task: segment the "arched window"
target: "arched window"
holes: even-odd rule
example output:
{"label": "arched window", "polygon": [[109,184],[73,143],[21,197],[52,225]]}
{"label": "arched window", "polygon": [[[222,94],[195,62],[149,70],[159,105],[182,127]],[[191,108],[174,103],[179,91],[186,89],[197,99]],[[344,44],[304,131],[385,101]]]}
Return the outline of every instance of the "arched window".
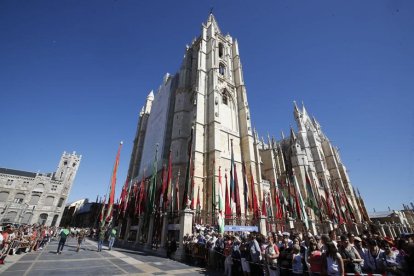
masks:
{"label": "arched window", "polygon": [[222,94],[222,103],[226,105],[228,105],[228,97],[227,90],[224,90]]}
{"label": "arched window", "polygon": [[15,211],[11,211],[9,212],[5,215],[4,216],[2,220],[4,222],[8,222],[12,223],[16,222],[17,212]]}
{"label": "arched window", "polygon": [[219,57],[222,58],[224,54],[224,45],[221,43],[219,43]]}
{"label": "arched window", "polygon": [[52,206],[54,202],[54,199],[56,199],[52,196],[47,196],[45,202],[45,206]]}
{"label": "arched window", "polygon": [[63,203],[65,199],[64,198],[60,198],[58,202],[57,208],[58,207],[62,207]]}
{"label": "arched window", "polygon": [[54,215],[51,226],[52,226],[52,227],[56,225],[57,220],[59,216],[60,215]]}
{"label": "arched window", "polygon": [[21,221],[22,224],[30,224],[30,221],[33,215],[33,213],[32,213],[29,212],[25,213]]}
{"label": "arched window", "polygon": [[25,194],[23,193],[17,193],[14,200],[14,203],[19,203],[19,204],[23,203],[25,196]]}
{"label": "arched window", "polygon": [[38,222],[40,225],[44,225],[46,223],[48,216],[48,214],[44,213],[43,213],[39,215],[39,219]]}
{"label": "arched window", "polygon": [[40,198],[41,194],[37,193],[33,193],[30,200],[29,204],[32,205],[33,205],[37,204]]}
{"label": "arched window", "polygon": [[222,63],[220,63],[219,66],[219,74],[223,76],[225,75],[226,70],[226,66]]}
{"label": "arched window", "polygon": [[2,191],[1,193],[0,191],[0,202],[6,202],[8,198],[9,194],[10,193],[6,191]]}
{"label": "arched window", "polygon": [[223,126],[234,131],[237,131],[238,129],[237,112],[235,104],[235,100],[231,95],[227,89],[223,89],[222,94],[221,92],[222,102],[223,104],[220,108],[220,117],[222,118],[221,122],[222,126]]}

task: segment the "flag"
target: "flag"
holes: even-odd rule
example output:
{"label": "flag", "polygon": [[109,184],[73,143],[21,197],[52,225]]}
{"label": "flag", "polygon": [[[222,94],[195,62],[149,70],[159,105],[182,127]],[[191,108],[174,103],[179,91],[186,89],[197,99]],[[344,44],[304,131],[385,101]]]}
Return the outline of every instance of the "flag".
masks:
{"label": "flag", "polygon": [[262,205],[262,209],[261,207],[262,211],[261,209],[262,216],[267,217],[267,212],[266,199],[266,195],[263,194]]}
{"label": "flag", "polygon": [[193,129],[191,129],[190,139],[188,143],[188,159],[186,171],[186,176],[184,186],[183,204],[182,208],[185,209],[191,197],[188,195],[191,195],[192,191],[190,190],[191,178],[192,151],[193,133]]}
{"label": "flag", "polygon": [[236,209],[236,213],[237,217],[241,217],[241,210],[240,197],[238,181],[236,166],[236,164],[234,164],[234,183],[235,189]]}
{"label": "flag", "polygon": [[191,177],[191,187],[190,192],[191,190],[190,194],[191,202],[191,209],[193,209],[193,211],[196,207],[196,204],[194,196],[195,196],[194,192],[195,190],[195,186],[194,175],[195,171],[194,164],[192,164],[192,168],[191,172],[192,170]]}
{"label": "flag", "polygon": [[[179,181],[180,175],[180,171],[179,169],[178,174],[175,186],[175,195],[176,199],[177,213],[180,209],[180,207],[179,200],[180,198],[179,193]],[[172,206],[174,206],[173,203]]]}
{"label": "flag", "polygon": [[214,217],[216,206],[216,195],[215,178],[215,160],[213,160],[213,167],[212,184],[212,213]]}
{"label": "flag", "polygon": [[225,205],[225,201],[223,198],[223,190],[221,176],[221,167],[219,167],[219,187],[218,191],[219,195],[219,201],[218,208],[219,210],[218,219],[219,233],[223,234],[224,232],[224,224],[225,226],[224,217]]}
{"label": "flag", "polygon": [[159,209],[162,211],[164,210],[164,206],[166,201],[167,191],[167,183],[168,179],[167,178],[167,174],[165,166],[163,166],[162,175],[162,185],[160,199],[159,205]]}
{"label": "flag", "polygon": [[105,208],[106,196],[105,194],[103,201],[101,199],[101,210],[99,218],[99,225],[103,225],[104,223]]}
{"label": "flag", "polygon": [[293,173],[293,177],[295,185],[299,199],[299,202],[302,215],[302,220],[304,223],[306,227],[306,229],[309,229],[309,224],[307,214],[305,210],[305,207],[302,195],[296,178],[294,174]]}
{"label": "flag", "polygon": [[114,203],[115,195],[116,177],[117,171],[119,164],[120,152],[123,144],[122,140],[119,145],[116,157],[112,175],[111,180],[110,191],[108,203],[108,208],[105,216],[105,220],[108,224],[112,219],[113,207]]}
{"label": "flag", "polygon": [[155,159],[154,157],[153,170],[152,175],[150,180],[148,193],[149,199],[147,205],[147,209],[146,216],[147,218],[153,213],[155,205],[155,199],[157,183],[157,173],[158,153],[158,143],[156,146]]}
{"label": "flag", "polygon": [[200,195],[200,186],[198,186],[197,200],[196,205],[197,210],[199,211],[201,210]]}
{"label": "flag", "polygon": [[[164,195],[164,200],[166,203],[164,209],[166,212],[169,208],[169,206],[172,202],[173,193],[172,180],[172,162],[171,151],[170,149],[169,155],[169,159],[167,173],[167,191],[165,197]],[[172,206],[171,209],[173,208]]]}
{"label": "flag", "polygon": [[251,202],[249,197],[248,188],[245,164],[243,161],[242,167],[243,181],[244,199],[245,213],[247,216],[247,210],[250,210],[251,208]]}
{"label": "flag", "polygon": [[225,184],[226,188],[225,203],[225,217],[227,218],[231,218],[232,214],[232,210],[230,204],[229,191],[227,183],[227,174],[225,174]]}
{"label": "flag", "polygon": [[136,208],[138,215],[142,215],[141,214],[143,211],[143,206],[145,206],[144,202],[145,189],[146,191],[145,184],[145,170],[144,168],[143,176],[141,180],[141,183],[139,191],[139,198],[137,203]]}
{"label": "flag", "polygon": [[235,192],[234,173],[234,159],[233,146],[233,142],[231,139],[231,156],[230,175],[230,205],[233,213],[234,208],[233,207],[236,199],[235,196]]}
{"label": "flag", "polygon": [[316,197],[313,191],[313,188],[308,174],[305,170],[305,177],[307,193],[307,201],[306,201],[309,208],[311,208],[316,216],[320,216],[320,211],[317,205],[316,201]]}
{"label": "flag", "polygon": [[276,210],[275,217],[277,219],[282,219],[283,215],[282,207],[281,206],[279,194],[279,190],[276,184],[276,182],[274,182],[275,189],[274,190],[274,197]]}
{"label": "flag", "polygon": [[251,175],[250,173],[251,179],[250,179],[251,184],[252,198],[253,204],[252,202],[253,208],[253,212],[254,216],[257,216],[258,214],[258,209],[259,209],[257,196],[256,194],[254,182],[253,173],[252,167],[250,165],[250,169]]}

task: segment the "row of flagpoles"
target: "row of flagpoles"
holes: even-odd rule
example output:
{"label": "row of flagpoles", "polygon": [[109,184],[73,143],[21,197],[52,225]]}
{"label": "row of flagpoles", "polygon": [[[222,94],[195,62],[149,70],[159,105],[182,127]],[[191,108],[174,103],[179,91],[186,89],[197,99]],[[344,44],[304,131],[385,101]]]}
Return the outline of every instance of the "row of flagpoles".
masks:
{"label": "row of flagpoles", "polygon": [[[261,207],[256,192],[252,169],[250,165],[250,182],[248,178],[245,163],[242,164],[244,214],[252,213],[255,218],[262,216],[282,220],[290,217],[304,222],[308,229],[308,215],[312,209],[314,214],[320,221],[330,220],[339,224],[356,222],[355,211],[346,193],[345,189],[336,183],[325,183],[320,179],[319,184],[325,195],[320,194],[321,189],[311,179],[305,170],[307,196],[305,201],[293,170],[272,183],[273,197],[271,192],[263,195]],[[201,210],[200,193],[200,186],[198,186],[197,196],[195,200],[194,166],[192,159],[193,132],[191,132],[188,148],[188,158],[184,186],[183,200],[180,205],[180,171],[178,171],[175,183],[173,183],[171,150],[169,154],[167,166],[163,166],[161,174],[161,184],[157,186],[158,162],[158,145],[156,149],[152,174],[149,178],[145,178],[145,170],[140,182],[132,183],[128,176],[122,190],[119,201],[119,212],[118,217],[124,217],[128,209],[134,217],[144,215],[144,220],[148,222],[150,216],[156,213],[174,212],[187,208]],[[236,164],[234,160],[233,143],[231,140],[231,161],[229,175],[224,174],[225,183],[222,182],[221,166],[218,167],[218,186],[216,187],[216,176],[215,161],[213,161],[213,167],[211,207],[212,213],[217,216],[217,223],[221,232],[224,231],[225,219],[232,218],[235,212],[236,218],[242,217],[242,208]],[[122,144],[122,141],[119,146],[111,179],[107,209],[105,213],[105,198],[103,202],[99,220],[101,226],[112,221],[112,217],[115,193],[116,176]],[[357,207],[365,220],[369,221],[363,201],[358,191],[359,197],[356,197]]]}

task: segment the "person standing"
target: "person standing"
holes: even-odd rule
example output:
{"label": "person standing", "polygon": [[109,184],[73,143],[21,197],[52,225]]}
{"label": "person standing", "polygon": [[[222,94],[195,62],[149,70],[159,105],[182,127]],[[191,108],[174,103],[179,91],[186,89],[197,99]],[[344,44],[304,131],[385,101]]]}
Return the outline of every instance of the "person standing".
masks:
{"label": "person standing", "polygon": [[59,234],[60,238],[58,245],[57,252],[56,254],[61,254],[62,251],[66,242],[68,235],[69,237],[70,231],[68,228],[69,227],[66,227],[62,229],[61,230]]}
{"label": "person standing", "polygon": [[78,239],[78,244],[76,252],[79,252],[81,245],[85,236],[85,230],[83,229],[82,228],[79,232],[77,239]]}
{"label": "person standing", "polygon": [[279,276],[280,273],[279,270],[277,262],[279,255],[279,250],[278,246],[274,243],[275,239],[275,236],[269,233],[268,238],[268,244],[265,250],[265,254],[268,271],[269,276]]}
{"label": "person standing", "polygon": [[101,252],[102,250],[102,248],[105,237],[105,227],[101,227],[99,231],[98,238],[98,250],[96,251]]}
{"label": "person standing", "polygon": [[345,275],[344,264],[341,256],[338,252],[338,250],[335,244],[331,241],[329,241],[326,245],[327,250],[326,251],[323,256],[322,265],[322,275],[335,276],[343,276]]}
{"label": "person standing", "polygon": [[114,244],[117,232],[116,229],[113,228],[110,232],[109,237],[109,250],[111,250]]}

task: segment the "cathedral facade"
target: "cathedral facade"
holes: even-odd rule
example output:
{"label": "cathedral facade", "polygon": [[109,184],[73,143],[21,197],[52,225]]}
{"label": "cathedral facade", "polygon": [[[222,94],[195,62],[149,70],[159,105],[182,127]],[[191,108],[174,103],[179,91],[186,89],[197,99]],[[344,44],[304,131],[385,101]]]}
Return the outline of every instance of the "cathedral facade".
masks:
{"label": "cathedral facade", "polygon": [[[275,218],[270,230],[281,229],[275,224],[286,223],[285,218],[294,218],[295,207],[288,206],[292,190],[288,183],[297,188],[295,193],[300,195],[302,203],[308,202],[311,194],[317,204],[322,204],[321,208],[334,208],[334,194],[338,193],[350,199],[347,206],[353,210],[353,215],[349,222],[358,223],[363,221],[359,200],[351,184],[349,177],[336,149],[322,131],[318,122],[309,116],[304,106],[300,110],[294,103],[294,114],[297,125],[297,131],[291,129],[290,136],[278,140],[268,137],[265,142],[252,127],[251,117],[237,40],[222,33],[214,17],[211,13],[207,21],[202,24],[200,36],[186,47],[184,59],[178,72],[173,75],[166,74],[158,90],[150,92],[140,113],[128,173],[131,183],[137,183],[153,173],[154,161],[159,174],[163,165],[167,164],[170,153],[172,161],[172,183],[179,182],[179,201],[184,202],[183,193],[186,183],[185,174],[191,162],[192,178],[192,185],[188,192],[190,199],[200,201],[200,207],[204,214],[216,214],[219,192],[217,183],[221,182],[225,189],[232,189],[226,180],[237,175],[239,188],[237,190],[242,216],[246,217],[253,212],[244,202],[251,202],[253,192],[257,197],[258,204],[267,210],[267,218]],[[296,220],[331,221],[339,218],[329,212],[322,214],[307,206],[301,206],[302,214],[296,216]],[[277,207],[273,198],[279,198],[285,215],[277,220]],[[242,188],[244,181],[250,182],[247,190]],[[247,193],[249,200],[242,200]],[[250,224],[247,220],[242,223]]]}
{"label": "cathedral facade", "polygon": [[59,225],[65,205],[68,196],[77,172],[80,163],[81,157],[74,152],[72,154],[64,152],[59,162],[56,172],[50,173],[38,173],[4,168],[0,168],[0,223],[23,224],[32,224],[37,223],[42,225],[55,226]]}

